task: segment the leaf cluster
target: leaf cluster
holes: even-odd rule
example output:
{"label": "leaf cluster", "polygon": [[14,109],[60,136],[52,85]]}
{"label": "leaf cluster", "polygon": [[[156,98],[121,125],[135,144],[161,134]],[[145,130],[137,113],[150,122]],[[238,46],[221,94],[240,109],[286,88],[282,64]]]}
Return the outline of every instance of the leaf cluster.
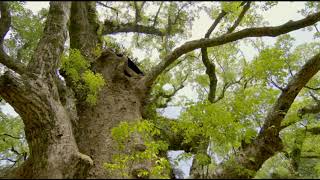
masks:
{"label": "leaf cluster", "polygon": [[67,76],[71,79],[73,87],[77,87],[75,89],[79,92],[85,94],[85,101],[91,105],[95,105],[97,101],[97,99],[98,93],[105,84],[103,77],[100,73],[95,73],[89,69],[90,65],[90,63],[82,56],[80,51],[76,49],[70,49],[69,54],[70,55],[64,55],[61,60],[62,66],[62,70],[65,71]]}

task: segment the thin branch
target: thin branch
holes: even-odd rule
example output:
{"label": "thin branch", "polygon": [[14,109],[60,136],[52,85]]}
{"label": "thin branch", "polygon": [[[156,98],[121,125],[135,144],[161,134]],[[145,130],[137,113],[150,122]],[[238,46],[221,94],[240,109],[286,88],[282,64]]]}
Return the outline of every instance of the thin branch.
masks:
{"label": "thin branch", "polygon": [[19,156],[21,156],[21,152],[20,154],[17,150],[15,150],[13,146],[12,146],[10,150]]}
{"label": "thin branch", "polygon": [[98,4],[102,6],[110,9],[114,11],[118,14],[119,12],[120,11],[116,9],[103,3],[99,1],[97,1],[97,5]]}
{"label": "thin branch", "polygon": [[306,131],[309,132],[314,135],[319,135],[320,133],[320,127],[312,127],[314,128],[310,128]]}
{"label": "thin branch", "polygon": [[172,69],[180,64],[185,60],[188,58],[192,58],[199,59],[199,56],[200,54],[197,56],[192,55],[188,54],[187,54],[183,57],[185,58],[178,59],[176,63],[174,64],[173,64],[166,69],[163,73],[166,73]]}
{"label": "thin branch", "polygon": [[253,37],[258,37],[269,36],[274,37],[305,27],[312,25],[320,20],[320,12],[314,14],[307,16],[307,17],[297,21],[290,21],[282,25],[278,26],[268,27],[250,28],[244,29],[240,31],[228,34],[222,35],[222,36],[210,39],[202,39],[190,41],[187,42],[175,49],[162,60],[159,64],[152,68],[152,70],[142,79],[143,83],[147,86],[151,86],[156,78],[163,72],[165,68],[166,68],[178,58],[184,54],[199,48],[219,46],[220,45],[239,40],[244,38]]}
{"label": "thin branch", "polygon": [[218,60],[218,59],[215,54],[214,52],[213,54],[215,58],[216,62],[220,68],[223,72],[223,74],[227,74],[226,73],[224,68]]}
{"label": "thin branch", "polygon": [[270,81],[272,85],[273,85],[277,88],[282,91],[284,91],[284,88],[283,88],[273,81],[272,77],[270,77]]}
{"label": "thin branch", "polygon": [[229,86],[229,83],[224,83],[224,85],[221,93],[219,97],[212,102],[215,103],[219,101],[224,98],[225,93]]}
{"label": "thin branch", "polygon": [[178,19],[181,19],[179,17],[181,12],[183,9],[185,7],[189,4],[187,3],[183,5],[182,6],[182,7],[178,9],[178,11],[174,21],[173,20],[174,23],[172,24],[176,24]]}
{"label": "thin branch", "polygon": [[316,114],[320,112],[320,103],[316,103],[316,104],[306,106],[298,110],[298,115],[300,118],[306,114]]}
{"label": "thin branch", "polygon": [[219,14],[217,18],[216,18],[214,22],[208,30],[205,35],[205,38],[209,38],[210,36],[210,35],[216,27],[220,22],[222,19],[227,13],[223,10],[219,13]]}
{"label": "thin branch", "polygon": [[183,83],[186,81],[189,75],[189,72],[184,78],[181,83],[178,87],[174,87],[174,91],[172,93],[168,94],[163,94],[162,92],[161,97],[166,98],[165,102],[157,107],[160,108],[165,108],[167,107],[169,102],[171,101],[173,96],[180,90],[185,87]]}
{"label": "thin branch", "polygon": [[289,73],[291,76],[292,78],[293,76],[293,74],[290,64],[286,58],[285,60],[286,65],[287,63]]}
{"label": "thin branch", "polygon": [[243,78],[242,76],[239,80],[231,82],[228,82],[224,84],[222,91],[219,97],[212,102],[215,103],[219,101],[224,98],[226,90],[230,87],[235,84],[239,84],[240,82]]}
{"label": "thin branch", "polygon": [[141,4],[140,8],[140,12],[143,8],[143,7],[147,1],[143,1]]}
{"label": "thin branch", "polygon": [[227,34],[228,34],[234,31],[238,25],[239,25],[243,18],[245,14],[249,9],[250,7],[251,1],[248,2],[247,1],[243,8],[240,14],[237,19],[234,23],[233,26],[232,26],[228,29]]}
{"label": "thin branch", "polygon": [[4,158],[0,159],[2,161],[6,160],[4,161],[9,161],[15,163],[16,163],[16,161],[9,158]]}
{"label": "thin branch", "polygon": [[316,24],[314,24],[314,26],[317,32],[319,33],[319,31]]}
{"label": "thin branch", "polygon": [[20,137],[16,137],[6,133],[0,135],[2,136],[6,136],[16,139],[22,139]]}
{"label": "thin branch", "polygon": [[137,4],[137,1],[132,2],[134,3],[135,13],[135,24],[139,24],[138,23],[140,20],[140,10]]}
{"label": "thin branch", "polygon": [[317,91],[320,90],[320,87],[318,87],[314,88],[309,86],[305,86],[305,88]]}
{"label": "thin branch", "polygon": [[157,23],[158,16],[162,7],[163,3],[163,0],[160,4],[156,14],[154,18],[152,27],[155,27]]}
{"label": "thin branch", "polygon": [[312,97],[315,102],[320,103],[320,101],[313,93],[309,91],[310,96]]}

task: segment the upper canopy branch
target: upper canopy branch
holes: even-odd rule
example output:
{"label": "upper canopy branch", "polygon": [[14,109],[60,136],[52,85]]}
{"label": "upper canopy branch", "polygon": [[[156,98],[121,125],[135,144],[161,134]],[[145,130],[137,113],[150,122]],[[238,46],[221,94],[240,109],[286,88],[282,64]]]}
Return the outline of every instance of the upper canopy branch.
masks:
{"label": "upper canopy branch", "polygon": [[104,35],[109,34],[121,33],[126,32],[124,33],[133,32],[148,34],[160,36],[164,36],[165,35],[160,29],[156,28],[153,26],[149,26],[139,25],[135,23],[126,23],[117,25],[111,21],[105,20],[102,34]]}
{"label": "upper canopy branch", "polygon": [[223,10],[222,9],[218,16],[215,20],[214,22],[208,30],[206,34],[205,33],[205,38],[209,38],[211,34],[216,27],[222,19],[222,18],[228,13]]}
{"label": "upper canopy branch", "polygon": [[135,13],[135,24],[139,24],[137,23],[140,22],[141,18],[141,11],[143,7],[146,2],[147,1],[143,1],[141,5],[140,4],[140,8],[139,6],[137,2],[137,1],[132,2],[134,3]]}
{"label": "upper canopy branch", "polygon": [[[281,129],[280,124],[281,126],[281,121],[282,121],[294,100],[300,91],[308,82],[320,69],[320,53],[319,53],[306,62],[304,66],[302,67],[298,73],[294,75],[282,92],[276,102],[272,109],[268,114],[260,134],[262,134],[273,125],[276,129],[276,132],[279,132]],[[311,111],[312,108],[308,109]]]}
{"label": "upper canopy branch", "polygon": [[215,38],[209,39],[208,38],[190,41],[185,43],[179,47],[175,49],[168,55],[157,65],[153,67],[149,74],[146,75],[143,79],[145,85],[150,86],[152,85],[154,81],[163,71],[165,69],[178,58],[182,55],[198,48],[208,47],[212,47],[224,44],[248,37],[256,37],[269,36],[274,37],[305,27],[312,25],[320,20],[320,12],[307,16],[306,18],[296,21],[290,21],[280,26],[268,27],[248,28],[240,31],[228,34],[223,35]]}
{"label": "upper canopy branch", "polygon": [[99,1],[97,1],[97,5],[98,4],[102,6],[110,9],[114,11],[118,14],[119,11],[117,9],[107,5]]}
{"label": "upper canopy branch", "polygon": [[[201,48],[202,61],[204,65],[206,68],[206,73],[209,77],[209,88],[208,99],[211,103],[215,102],[217,85],[218,80],[215,71],[215,64],[209,60],[207,49],[208,48]],[[227,13],[223,10],[222,9],[218,16],[208,30],[205,35],[205,38],[209,38],[211,34],[216,27]]]}
{"label": "upper canopy branch", "polygon": [[18,73],[22,74],[24,67],[24,65],[20,63],[15,62],[11,57],[7,55],[7,54],[3,49],[3,44],[5,35],[6,35],[10,28],[11,24],[11,17],[7,2],[0,1],[0,9],[1,13],[0,24],[0,63],[13,70]]}
{"label": "upper canopy branch", "polygon": [[245,2],[245,4],[240,14],[237,19],[231,27],[229,28],[227,33],[229,33],[233,32],[240,23],[242,20],[246,12],[249,10],[251,2],[249,1],[250,2]]}
{"label": "upper canopy branch", "polygon": [[158,9],[156,14],[154,18],[152,27],[155,27],[158,21],[158,17],[163,4],[163,2],[161,2]]}
{"label": "upper canopy branch", "polygon": [[11,23],[11,16],[8,8],[8,4],[5,2],[1,1],[0,4],[1,17],[0,26],[0,37],[1,35],[0,43],[3,43],[4,38],[6,34],[9,30]]}

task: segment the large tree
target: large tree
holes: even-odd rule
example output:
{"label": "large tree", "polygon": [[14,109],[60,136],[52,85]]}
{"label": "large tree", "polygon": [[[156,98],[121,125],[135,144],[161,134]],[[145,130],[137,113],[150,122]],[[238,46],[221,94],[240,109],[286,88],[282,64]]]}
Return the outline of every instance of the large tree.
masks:
{"label": "large tree", "polygon": [[[189,8],[196,3],[184,2],[159,2],[153,5],[157,9],[154,15],[147,15],[144,9],[150,2],[135,2],[108,4],[101,2],[51,2],[39,40],[30,40],[14,53],[8,51],[5,46],[5,37],[10,28],[19,32],[19,27],[12,26],[11,10],[15,7],[7,2],[0,2],[1,17],[0,22],[0,61],[7,69],[0,77],[0,96],[13,107],[23,121],[25,134],[29,148],[29,156],[22,164],[6,173],[7,177],[26,178],[117,178],[121,175],[125,174],[132,178],[155,177],[160,174],[151,173],[153,167],[160,162],[153,158],[147,158],[141,161],[134,160],[126,161],[127,165],[120,170],[126,172],[121,174],[111,165],[120,151],[126,154],[149,151],[150,145],[145,134],[140,131],[125,136],[125,147],[121,149],[115,139],[117,132],[114,128],[120,125],[123,131],[127,130],[131,132],[130,127],[124,128],[126,122],[132,125],[142,119],[154,119],[155,126],[159,128],[161,133],[153,133],[152,139],[168,142],[169,151],[181,149],[204,155],[212,139],[212,135],[199,134],[186,141],[184,128],[172,130],[175,122],[156,116],[155,107],[165,107],[171,99],[182,87],[186,77],[180,78],[179,82],[168,95],[162,88],[166,78],[166,74],[185,61],[198,60],[192,52],[197,49],[201,49],[202,61],[209,77],[208,103],[218,112],[219,101],[223,98],[228,88],[237,83],[246,87],[255,76],[246,75],[236,80],[224,81],[220,95],[216,96],[218,81],[214,62],[210,61],[211,54],[215,54],[221,47],[232,50],[232,45],[240,40],[251,37],[278,36],[313,25],[320,20],[320,12],[314,12],[299,20],[291,21],[281,25],[244,28],[237,32],[236,27],[259,25],[258,20],[242,22],[246,15],[254,18],[254,11],[250,11],[251,2],[222,3],[222,10],[217,15],[213,24],[202,39],[188,41],[172,50],[176,35],[182,35],[192,13],[188,14]],[[233,156],[222,163],[211,173],[212,177],[227,178],[231,177],[240,178],[254,177],[254,172],[259,170],[265,161],[283,149],[282,141],[279,135],[281,130],[285,128],[282,123],[292,104],[301,90],[320,69],[320,54],[315,54],[296,68],[285,87],[280,87],[270,79],[281,91],[271,108],[267,109],[263,118],[263,124],[258,134],[240,145]],[[102,37],[106,35],[129,32],[138,33],[134,37],[137,46],[143,46],[152,38],[156,39],[155,47],[161,40],[159,62],[143,72],[136,67],[125,51]],[[97,4],[109,10],[111,14],[101,24],[96,9]],[[33,46],[29,44],[35,44],[30,57],[22,54],[23,48]],[[313,109],[309,106],[301,109],[302,114],[310,113]],[[220,29],[213,38],[209,37],[220,22]],[[159,157],[165,157],[164,153],[160,150],[155,154]],[[71,47],[64,46],[69,36]],[[121,12],[125,20],[119,19]],[[128,17],[132,10],[134,17]],[[120,11],[127,7],[126,13]],[[106,162],[110,166],[103,166]],[[255,69],[254,62],[251,66]]]}

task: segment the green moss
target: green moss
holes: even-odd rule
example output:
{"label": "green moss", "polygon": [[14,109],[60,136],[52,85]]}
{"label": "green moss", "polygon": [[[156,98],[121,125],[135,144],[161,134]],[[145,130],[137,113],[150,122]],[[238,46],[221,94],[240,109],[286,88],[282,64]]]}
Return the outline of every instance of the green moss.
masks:
{"label": "green moss", "polygon": [[65,71],[67,76],[71,79],[73,87],[78,94],[83,94],[85,101],[91,105],[95,105],[97,101],[98,92],[100,91],[105,84],[103,77],[100,73],[95,73],[90,70],[90,63],[82,56],[81,52],[77,49],[70,49],[69,55],[64,55],[61,60],[62,66],[62,70],[64,70]]}
{"label": "green moss", "polygon": [[[161,133],[155,126],[152,122],[146,120],[140,121],[134,123],[122,122],[116,127],[112,129],[112,136],[118,146],[117,154],[113,155],[113,163],[105,163],[104,167],[113,174],[118,174],[124,177],[129,177],[130,169],[130,164],[145,163],[143,162],[150,161],[155,163],[152,166],[148,171],[140,169],[139,172],[135,173],[131,172],[133,176],[141,177],[145,177],[168,178],[170,166],[169,162],[167,159],[159,157],[160,151],[167,151],[168,145],[166,142],[158,140],[159,141],[154,140],[152,137]],[[143,150],[135,148],[137,144],[142,143],[136,138],[135,138],[138,133],[141,138],[145,147]]]}

